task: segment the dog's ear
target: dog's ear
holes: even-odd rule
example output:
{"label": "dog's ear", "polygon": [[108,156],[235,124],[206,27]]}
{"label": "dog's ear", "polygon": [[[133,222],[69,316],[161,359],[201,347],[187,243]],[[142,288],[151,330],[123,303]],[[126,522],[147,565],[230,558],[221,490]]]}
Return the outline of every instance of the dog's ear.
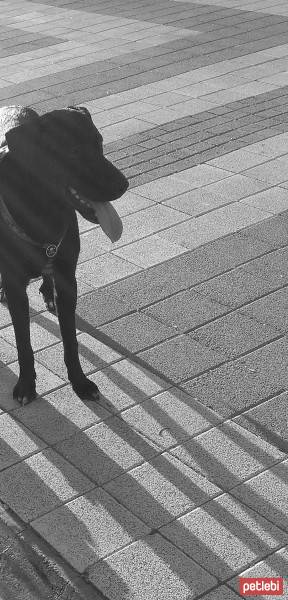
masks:
{"label": "dog's ear", "polygon": [[5,135],[9,150],[13,154],[18,157],[22,156],[26,165],[31,159],[32,161],[39,146],[39,142],[41,135],[41,122],[40,118],[35,118],[24,124],[16,127],[9,130]]}

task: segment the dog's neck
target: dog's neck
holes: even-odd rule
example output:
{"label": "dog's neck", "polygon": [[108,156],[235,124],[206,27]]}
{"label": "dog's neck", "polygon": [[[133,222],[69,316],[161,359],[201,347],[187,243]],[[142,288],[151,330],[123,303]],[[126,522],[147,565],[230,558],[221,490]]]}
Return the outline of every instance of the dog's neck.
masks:
{"label": "dog's neck", "polygon": [[42,185],[40,181],[21,169],[18,164],[14,162],[12,157],[8,155],[0,164],[0,190],[8,210],[14,221],[25,233],[31,239],[40,244],[51,243],[60,239],[67,221],[69,221],[69,210],[61,197],[52,197],[50,192]]}

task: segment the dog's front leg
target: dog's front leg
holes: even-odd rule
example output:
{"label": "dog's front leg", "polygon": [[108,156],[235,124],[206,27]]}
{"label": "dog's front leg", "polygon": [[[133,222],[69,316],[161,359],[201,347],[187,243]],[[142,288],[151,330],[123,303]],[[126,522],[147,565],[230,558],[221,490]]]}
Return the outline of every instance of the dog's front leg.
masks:
{"label": "dog's front leg", "polygon": [[13,397],[23,405],[28,403],[36,397],[35,381],[36,377],[34,366],[34,357],[30,337],[30,331],[29,308],[28,297],[26,292],[27,280],[20,281],[3,275],[2,278],[2,284],[7,300],[9,310],[14,328],[18,354],[19,370],[19,376],[18,381],[13,390]]}
{"label": "dog's front leg", "polygon": [[74,272],[70,272],[66,270],[65,274],[58,270],[55,274],[56,300],[59,322],[64,348],[64,358],[67,369],[69,379],[76,394],[83,400],[99,400],[99,391],[96,385],[85,376],[82,369],[79,358],[78,345],[76,334],[75,316],[77,299],[77,285]]}

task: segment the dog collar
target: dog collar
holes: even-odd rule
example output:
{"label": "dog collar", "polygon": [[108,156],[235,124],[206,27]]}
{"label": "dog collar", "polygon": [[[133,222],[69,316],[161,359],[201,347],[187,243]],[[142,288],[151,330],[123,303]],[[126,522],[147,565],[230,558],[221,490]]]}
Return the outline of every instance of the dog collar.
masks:
{"label": "dog collar", "polygon": [[67,227],[66,227],[62,236],[58,243],[49,243],[41,244],[36,242],[21,229],[15,221],[7,207],[1,194],[0,195],[0,214],[3,219],[5,223],[13,232],[16,235],[26,242],[37,247],[45,250],[45,253],[49,261],[53,260],[57,254],[59,248],[67,231]]}

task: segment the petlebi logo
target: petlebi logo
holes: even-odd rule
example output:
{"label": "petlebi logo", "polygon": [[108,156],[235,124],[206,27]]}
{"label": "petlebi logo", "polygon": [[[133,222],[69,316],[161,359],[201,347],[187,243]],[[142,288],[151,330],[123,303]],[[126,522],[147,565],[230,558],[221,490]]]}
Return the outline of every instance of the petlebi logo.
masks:
{"label": "petlebi logo", "polygon": [[283,595],[283,577],[259,577],[251,578],[239,577],[239,592],[241,595],[246,597],[251,596],[279,596]]}

